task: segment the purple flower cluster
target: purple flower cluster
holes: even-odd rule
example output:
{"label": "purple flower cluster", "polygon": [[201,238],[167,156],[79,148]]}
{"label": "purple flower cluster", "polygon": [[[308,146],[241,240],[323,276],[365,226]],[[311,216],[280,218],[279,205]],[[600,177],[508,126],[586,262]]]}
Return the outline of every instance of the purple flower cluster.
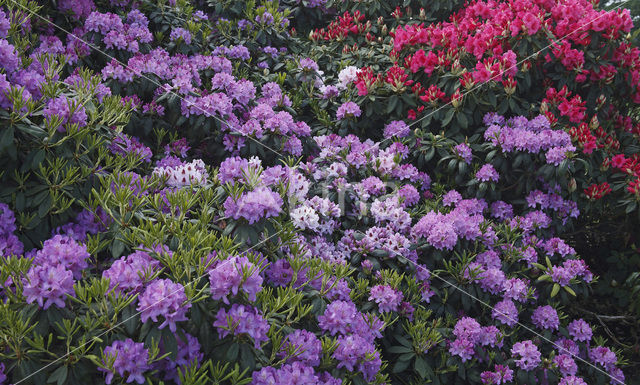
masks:
{"label": "purple flower cluster", "polygon": [[127,15],[125,23],[119,15],[111,13],[92,12],[85,20],[85,28],[87,32],[96,32],[103,36],[102,41],[108,49],[126,50],[132,53],[137,53],[140,49],[140,43],[148,43],[153,40],[153,36],[148,28],[148,21],[145,15],[138,10],[133,10]]}
{"label": "purple flower cluster", "polygon": [[511,349],[511,353],[516,357],[515,362],[518,367],[524,370],[529,371],[534,369],[540,364],[541,360],[541,354],[536,346],[533,342],[529,340],[524,340],[526,341],[516,342]]}
{"label": "purple flower cluster", "polygon": [[499,178],[499,174],[491,164],[485,164],[478,170],[475,176],[479,181],[486,182],[492,181],[493,182],[498,182]]}
{"label": "purple flower cluster", "polygon": [[154,322],[158,322],[158,316],[164,317],[164,320],[158,328],[163,329],[167,324],[172,332],[176,332],[176,322],[185,321],[188,319],[186,314],[191,305],[187,300],[183,286],[168,279],[157,279],[148,284],[143,293],[140,295],[137,309],[141,314],[141,321],[146,322],[149,318]]}
{"label": "purple flower cluster", "polygon": [[495,364],[493,372],[489,371],[485,371],[481,373],[481,380],[484,385],[500,385],[508,383],[513,380],[513,370],[506,366]]}
{"label": "purple flower cluster", "polygon": [[294,332],[289,334],[284,341],[278,354],[279,357],[283,358],[287,357],[287,363],[299,362],[305,365],[313,367],[319,365],[322,352],[322,343],[316,336],[316,335],[306,330],[295,330]]}
{"label": "purple flower cluster", "polygon": [[14,212],[10,210],[9,206],[3,203],[0,203],[0,256],[19,255],[23,254],[23,245],[14,233],[16,229]]}
{"label": "purple flower cluster", "polygon": [[42,265],[35,265],[30,268],[23,280],[24,289],[23,294],[26,298],[27,303],[37,302],[40,307],[46,310],[53,304],[61,308],[65,308],[65,302],[66,296],[74,293],[73,285],[74,285],[73,273],[61,264],[54,265],[48,264]]}
{"label": "purple flower cluster", "polygon": [[103,271],[102,277],[109,280],[109,286],[110,290],[114,290],[119,293],[139,293],[142,289],[145,283],[154,272],[160,267],[160,263],[152,258],[146,251],[136,251],[134,253],[116,260],[107,270]]}
{"label": "purple flower cluster", "polygon": [[56,116],[59,120],[56,129],[61,132],[65,131],[65,125],[70,124],[77,124],[79,128],[87,125],[87,116],[84,107],[80,104],[63,96],[59,96],[48,101],[42,113],[46,120],[50,123]]}
{"label": "purple flower cluster", "polygon": [[82,277],[82,271],[88,267],[87,260],[90,256],[85,245],[77,243],[74,239],[60,235],[56,235],[43,243],[43,248],[35,253],[34,264],[39,265],[47,265],[54,266],[59,265],[72,272],[74,278],[78,279]]}
{"label": "purple flower cluster", "polygon": [[466,317],[462,317],[456,324],[453,330],[456,339],[451,342],[449,348],[449,352],[453,355],[459,356],[463,362],[470,360],[474,354],[474,347],[477,345],[487,346],[488,345],[493,347],[502,345],[501,341],[502,337],[500,331],[494,326],[482,327],[474,318]]}
{"label": "purple flower cluster", "polygon": [[369,300],[378,303],[378,308],[381,313],[388,312],[398,311],[398,308],[403,298],[402,292],[391,287],[387,285],[377,285],[370,288],[370,293]]}
{"label": "purple flower cluster", "polygon": [[262,369],[253,373],[252,378],[251,385],[341,385],[342,381],[334,378],[329,374],[325,372],[318,375],[311,366],[309,367],[300,362],[294,362],[291,364],[285,364],[280,369],[276,369],[270,366]]}
{"label": "purple flower cluster", "polygon": [[552,307],[547,305],[545,306],[541,306],[535,309],[532,316],[532,320],[533,324],[542,329],[550,329],[557,330],[559,326],[559,319],[557,311]]}
{"label": "purple flower cluster", "polygon": [[263,318],[258,309],[251,306],[234,303],[229,311],[223,308],[218,311],[213,326],[217,328],[218,333],[222,339],[231,334],[238,336],[247,335],[253,339],[255,348],[260,349],[260,343],[268,340],[267,333],[270,327],[268,322]]}
{"label": "purple flower cluster", "polygon": [[125,156],[129,154],[134,154],[138,157],[144,162],[150,163],[153,154],[151,149],[140,142],[137,138],[123,134],[116,137],[112,142],[109,148],[113,154]]}
{"label": "purple flower cluster", "polygon": [[567,328],[570,336],[576,341],[580,341],[588,343],[591,339],[593,335],[592,329],[588,323],[582,319],[577,319],[568,324]]}
{"label": "purple flower cluster", "polygon": [[356,369],[362,373],[366,381],[373,381],[380,369],[382,363],[379,352],[376,349],[374,344],[368,340],[356,334],[347,336],[339,336],[337,343],[337,348],[331,356],[338,361],[337,368],[345,368],[350,371],[355,371]]}
{"label": "purple flower cluster", "polygon": [[425,238],[427,242],[437,249],[441,250],[444,249],[451,250],[457,243],[459,238],[463,238],[469,240],[473,240],[477,239],[483,235],[480,226],[484,219],[481,213],[486,209],[486,204],[478,206],[476,201],[468,200],[461,200],[456,203],[456,208],[448,213],[444,214],[434,211],[429,212],[418,221],[412,228],[412,234],[417,237]]}
{"label": "purple flower cluster", "polygon": [[558,214],[563,219],[570,217],[575,218],[579,216],[580,212],[575,201],[569,200],[565,200],[558,194],[552,191],[545,193],[539,190],[532,190],[526,198],[527,203],[530,208],[539,208],[543,210],[550,210]]}
{"label": "purple flower cluster", "polygon": [[256,301],[256,295],[262,288],[263,279],[260,275],[260,271],[258,267],[249,261],[247,257],[243,256],[234,256],[218,262],[210,268],[209,273],[211,292],[213,299],[218,300],[222,299],[224,303],[229,304],[227,297],[230,294],[237,295],[240,288],[246,293],[250,301]]}
{"label": "purple flower cluster", "polygon": [[546,150],[546,162],[558,166],[562,160],[566,159],[567,153],[571,153],[577,149],[571,143],[571,138],[569,134],[561,130],[554,130],[550,129],[550,123],[544,115],[540,115],[530,121],[521,116],[515,117],[504,122],[504,120],[496,122],[491,119],[484,119],[490,123],[484,134],[484,138],[495,146],[500,148],[504,153],[508,153],[516,151],[522,151],[537,154]]}
{"label": "purple flower cluster", "polygon": [[192,38],[191,33],[187,30],[183,28],[179,27],[174,27],[171,31],[170,36],[170,40],[172,41],[176,41],[180,40],[184,42],[184,43],[188,45],[191,44],[191,40]]}
{"label": "purple flower cluster", "polygon": [[95,9],[95,5],[93,0],[62,0],[58,2],[58,8],[61,12],[69,14],[73,17],[72,18],[78,21],[85,19]]}
{"label": "purple flower cluster", "polygon": [[454,151],[455,155],[462,159],[466,164],[471,164],[472,160],[472,151],[470,147],[465,143],[460,143],[454,147]]}
{"label": "purple flower cluster", "polygon": [[251,224],[255,223],[262,219],[277,216],[281,213],[283,201],[279,194],[266,187],[260,187],[255,190],[243,193],[238,198],[228,197],[224,203],[225,215],[232,218],[237,219],[243,218]]}
{"label": "purple flower cluster", "polygon": [[345,335],[352,334],[356,334],[369,339],[381,337],[381,331],[384,325],[377,317],[369,315],[368,317],[364,314],[358,311],[355,305],[350,301],[337,300],[330,303],[323,314],[318,317],[318,326],[332,335],[339,334]]}
{"label": "purple flower cluster", "polygon": [[249,60],[250,56],[249,50],[245,46],[239,45],[234,46],[219,46],[214,49],[212,53],[214,55],[221,55],[233,59]]}
{"label": "purple flower cluster", "polygon": [[582,277],[585,282],[590,282],[593,276],[587,267],[584,261],[580,259],[570,259],[564,261],[562,266],[553,265],[549,273],[554,283],[555,282],[562,286],[568,286],[572,280],[580,276]]}
{"label": "purple flower cluster", "polygon": [[361,114],[361,109],[356,103],[352,102],[345,102],[339,107],[336,113],[336,119],[340,120],[359,117]]}
{"label": "purple flower cluster", "polygon": [[511,326],[515,326],[518,321],[518,310],[516,306],[513,301],[509,299],[506,299],[499,302],[493,307],[492,312],[492,318],[497,320],[506,325]]}
{"label": "purple flower cluster", "polygon": [[567,354],[560,354],[554,358],[553,362],[560,372],[562,376],[571,376],[576,374],[578,369],[577,364],[571,356]]}
{"label": "purple flower cluster", "polygon": [[397,121],[393,121],[385,125],[384,132],[384,138],[387,139],[394,137],[401,138],[405,137],[410,134],[410,129],[408,125],[403,121],[399,120]]}
{"label": "purple flower cluster", "polygon": [[114,360],[113,365],[113,370],[100,368],[99,370],[106,373],[105,383],[110,385],[116,374],[128,383],[135,382],[142,385],[145,381],[144,373],[152,367],[148,364],[149,356],[149,351],[145,348],[143,343],[137,343],[129,338],[123,341],[118,340],[113,342],[110,346],[105,347],[103,351],[105,359],[102,363],[106,365],[108,360]]}

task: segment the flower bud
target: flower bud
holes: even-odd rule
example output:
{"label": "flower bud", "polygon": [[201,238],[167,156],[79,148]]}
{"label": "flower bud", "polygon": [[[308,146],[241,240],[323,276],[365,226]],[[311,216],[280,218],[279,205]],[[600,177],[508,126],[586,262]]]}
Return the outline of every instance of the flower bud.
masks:
{"label": "flower bud", "polygon": [[577,183],[575,179],[576,178],[571,178],[571,179],[568,184],[568,190],[570,193],[574,192],[577,188]]}

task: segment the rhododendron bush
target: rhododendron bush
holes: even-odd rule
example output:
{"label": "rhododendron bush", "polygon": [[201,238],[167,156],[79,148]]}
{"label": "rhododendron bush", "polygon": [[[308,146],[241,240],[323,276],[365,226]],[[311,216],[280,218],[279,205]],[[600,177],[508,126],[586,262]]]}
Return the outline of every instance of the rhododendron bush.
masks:
{"label": "rhododendron bush", "polygon": [[54,1],[0,0],[0,384],[164,383],[169,384],[559,384],[564,385],[637,383],[639,301],[640,155],[639,149],[640,57],[629,12],[621,7],[606,10],[596,1],[362,1],[64,0]]}

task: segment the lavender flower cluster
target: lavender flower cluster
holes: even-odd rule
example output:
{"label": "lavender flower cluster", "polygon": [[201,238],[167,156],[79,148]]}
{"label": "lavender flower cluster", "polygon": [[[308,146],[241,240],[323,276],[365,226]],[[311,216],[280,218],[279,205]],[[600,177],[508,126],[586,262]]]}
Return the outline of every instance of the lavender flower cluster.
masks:
{"label": "lavender flower cluster", "polygon": [[528,121],[525,117],[519,116],[507,120],[496,114],[488,114],[484,119],[487,128],[484,134],[484,138],[495,146],[500,148],[502,152],[509,153],[516,151],[528,152],[532,154],[545,153],[547,163],[557,166],[565,159],[567,158],[567,154],[573,153],[576,149],[572,144],[570,135],[564,131],[551,129],[549,121],[544,115],[540,115]]}

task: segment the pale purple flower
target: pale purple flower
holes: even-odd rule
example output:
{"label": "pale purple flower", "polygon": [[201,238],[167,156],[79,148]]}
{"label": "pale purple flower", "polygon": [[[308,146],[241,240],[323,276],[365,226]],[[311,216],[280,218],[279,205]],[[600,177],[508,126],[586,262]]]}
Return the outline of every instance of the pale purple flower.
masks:
{"label": "pale purple flower", "polygon": [[63,264],[58,264],[54,265],[46,263],[41,265],[33,265],[26,274],[26,278],[22,278],[24,287],[23,294],[26,298],[27,303],[37,302],[39,307],[46,310],[53,304],[61,308],[65,308],[65,300],[68,295],[74,295],[74,287],[73,272],[65,268]]}
{"label": "pale purple flower", "polygon": [[229,311],[223,308],[219,310],[216,315],[216,319],[213,324],[221,338],[231,334],[235,336],[244,335],[248,335],[253,339],[255,348],[260,349],[260,343],[268,341],[267,333],[269,330],[269,324],[255,307],[242,305],[234,303]]}
{"label": "pale purple flower", "polygon": [[492,311],[492,318],[497,320],[506,325],[510,326],[514,326],[518,321],[518,311],[516,305],[510,299],[505,299],[495,305]]}
{"label": "pale purple flower", "polygon": [[384,132],[384,138],[387,139],[394,137],[402,138],[407,136],[411,132],[409,126],[405,122],[400,120],[396,120],[389,123],[385,125]]}
{"label": "pale purple flower", "polygon": [[341,120],[349,118],[358,117],[361,115],[361,109],[356,103],[352,102],[346,102],[340,106],[337,111],[336,116],[337,120]]}
{"label": "pale purple flower", "polygon": [[401,292],[387,285],[376,285],[371,288],[370,293],[369,300],[378,303],[379,311],[382,313],[386,312],[397,311],[401,301],[403,297]]}
{"label": "pale purple flower", "polygon": [[577,372],[578,368],[576,363],[570,355],[566,354],[560,354],[554,358],[553,362],[560,372],[562,376],[575,375]]}
{"label": "pale purple flower", "polygon": [[255,223],[262,219],[279,215],[282,209],[283,201],[279,194],[265,187],[259,187],[253,191],[245,192],[236,200],[231,197],[227,198],[223,205],[225,209],[225,215],[236,219],[244,218],[251,224]]}
{"label": "pale purple flower", "polygon": [[106,369],[98,368],[99,371],[106,372],[105,384],[110,384],[116,374],[128,383],[135,382],[142,385],[145,381],[144,372],[151,368],[148,363],[149,357],[149,353],[148,349],[144,348],[144,344],[135,342],[129,338],[123,341],[118,340],[113,342],[111,345],[104,348],[103,352],[106,359],[115,358],[113,366],[113,371]]}
{"label": "pale purple flower", "polygon": [[541,360],[541,354],[536,346],[531,340],[526,340],[521,342],[516,342],[511,349],[511,354],[516,358],[515,360],[516,366],[524,370],[529,371],[536,368],[540,364]]}
{"label": "pale purple flower", "polygon": [[494,182],[498,182],[499,178],[499,174],[491,164],[485,164],[480,168],[476,174],[476,179],[483,182],[493,181]]}
{"label": "pale purple flower", "polygon": [[597,347],[589,349],[589,357],[593,362],[601,365],[608,370],[614,366],[617,361],[617,357],[615,353],[608,348],[603,346],[597,346]]}
{"label": "pale purple flower", "polygon": [[[338,338],[338,347],[331,356],[338,361],[337,369],[343,367],[352,372],[356,370],[362,372],[366,381],[373,381],[380,368],[382,363],[374,344],[366,339],[358,335],[351,335],[347,336],[342,336]],[[367,359],[367,354],[373,355],[373,359]]]}
{"label": "pale purple flower", "polygon": [[586,342],[588,343],[591,339],[593,335],[592,329],[588,323],[582,319],[577,319],[573,321],[568,325],[568,331],[570,336],[576,341]]}
{"label": "pale purple flower", "polygon": [[137,251],[128,256],[122,257],[114,262],[108,269],[103,272],[102,276],[109,280],[109,289],[118,292],[136,293],[140,292],[145,281],[147,281],[160,266],[159,262],[155,260],[145,251]]}
{"label": "pale purple flower", "polygon": [[494,367],[495,372],[488,371],[482,372],[480,377],[484,385],[500,385],[508,383],[513,380],[513,370],[506,366],[496,364]]}
{"label": "pale purple flower", "polygon": [[229,304],[227,297],[229,295],[237,295],[240,289],[246,293],[250,301],[256,301],[256,295],[262,288],[263,279],[260,275],[260,271],[258,267],[249,261],[247,257],[243,256],[234,256],[216,263],[209,271],[209,277],[212,297],[216,300],[222,299],[224,303]]}
{"label": "pale purple flower", "polygon": [[191,33],[187,30],[183,28],[179,27],[174,27],[171,31],[170,36],[170,40],[172,41],[176,41],[180,39],[186,44],[191,44],[191,40],[192,38]]}
{"label": "pale purple flower", "polygon": [[157,329],[163,329],[167,324],[172,332],[176,332],[176,322],[187,320],[186,314],[191,305],[187,300],[184,288],[181,284],[175,283],[168,279],[157,279],[150,283],[139,298],[137,310],[141,313],[141,321],[145,322],[150,319],[154,322],[158,322],[158,316],[164,317],[164,321]]}
{"label": "pale purple flower", "polygon": [[322,343],[314,334],[306,330],[295,330],[294,332],[288,335],[282,345],[278,355],[281,359],[291,355],[287,360],[287,363],[300,362],[306,365],[313,366],[319,365],[322,354]]}
{"label": "pale purple flower", "polygon": [[558,384],[559,385],[588,385],[582,378],[574,376],[568,376],[563,378],[562,378]]}
{"label": "pale purple flower", "polygon": [[460,143],[454,147],[454,153],[459,157],[467,164],[471,164],[472,158],[472,151],[470,147],[465,143]]}
{"label": "pale purple flower", "polygon": [[459,356],[463,363],[473,358],[474,350],[474,343],[465,338],[458,338],[451,342],[449,348],[449,352],[453,355]]}

